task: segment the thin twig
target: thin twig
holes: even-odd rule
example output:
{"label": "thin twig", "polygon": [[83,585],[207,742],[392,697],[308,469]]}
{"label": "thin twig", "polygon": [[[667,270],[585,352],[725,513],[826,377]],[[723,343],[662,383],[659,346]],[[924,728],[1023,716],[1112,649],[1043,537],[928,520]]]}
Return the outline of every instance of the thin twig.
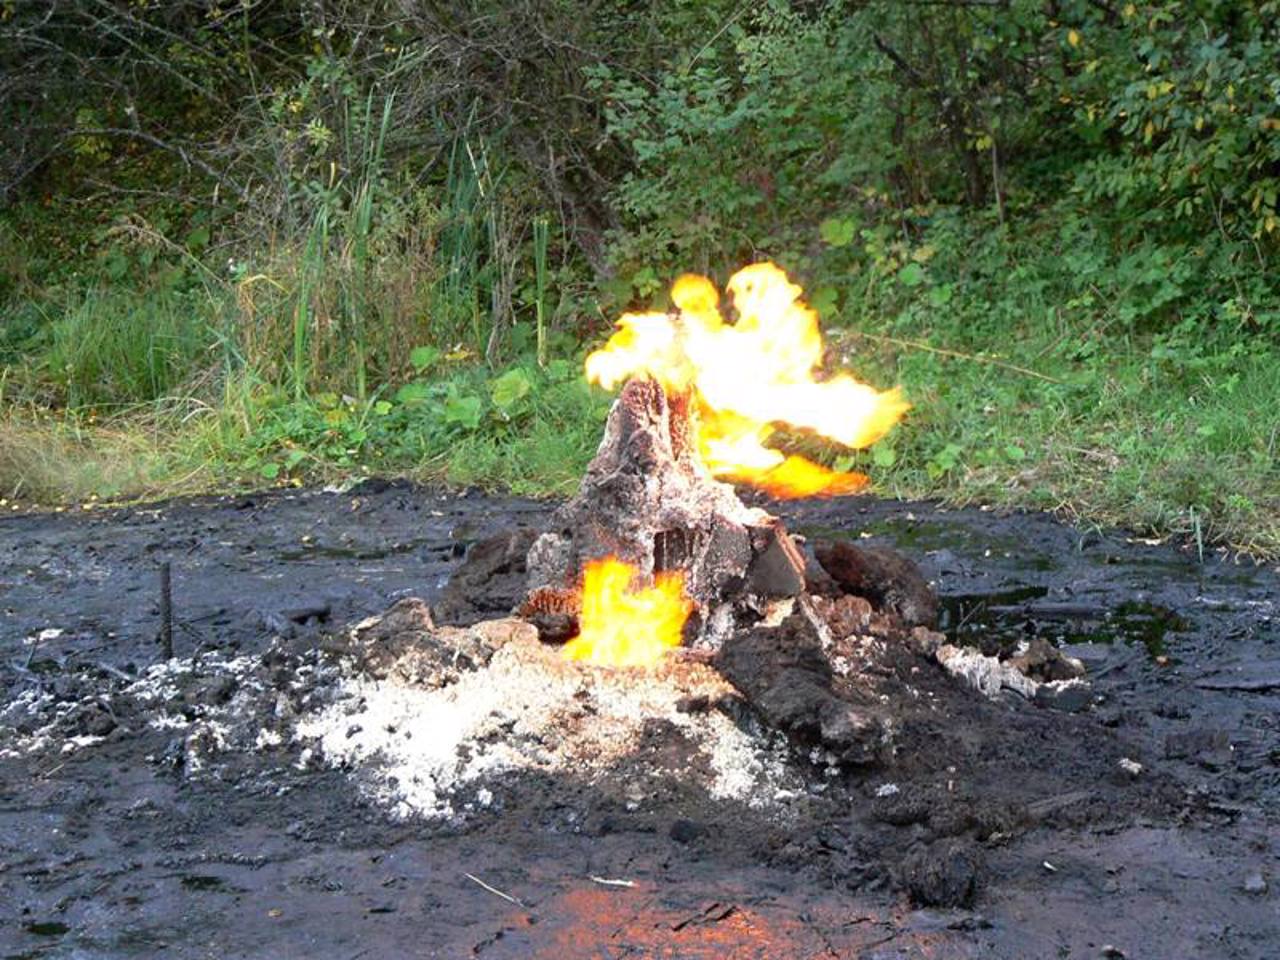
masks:
{"label": "thin twig", "polygon": [[139,679],[135,676],[132,676],[124,671],[110,664],[100,661],[94,661],[91,665],[103,672],[115,677],[120,680],[128,684],[134,683]]}
{"label": "thin twig", "polygon": [[465,877],[478,885],[487,891],[524,909],[525,905],[518,899],[486,883],[470,873],[464,873]]}
{"label": "thin twig", "polygon": [[173,635],[172,592],[171,583],[171,562],[166,560],[160,565],[160,626],[159,639],[164,659],[169,660],[174,658]]}
{"label": "thin twig", "polygon": [[31,647],[22,669],[28,672],[36,652],[40,645],[43,639],[43,631],[39,631],[35,636],[32,642]]}
{"label": "thin twig", "polygon": [[897,346],[920,350],[944,356],[995,366],[1056,384],[1062,384],[1064,381],[1030,369],[996,359],[932,346],[925,343],[863,332],[855,330],[852,335]]}

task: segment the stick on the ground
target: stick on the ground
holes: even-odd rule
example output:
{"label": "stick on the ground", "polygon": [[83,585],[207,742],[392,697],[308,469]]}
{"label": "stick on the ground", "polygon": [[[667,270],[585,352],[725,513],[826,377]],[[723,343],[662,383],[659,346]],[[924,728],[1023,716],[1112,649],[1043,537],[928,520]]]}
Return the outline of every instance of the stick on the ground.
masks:
{"label": "stick on the ground", "polygon": [[23,670],[29,670],[37,650],[42,642],[42,631],[36,634],[32,641],[30,650],[23,665]]}
{"label": "stick on the ground", "polygon": [[163,655],[166,660],[170,660],[174,657],[173,640],[173,623],[171,569],[171,562],[166,560],[160,565],[160,630],[159,637]]}
{"label": "stick on the ground", "polygon": [[635,881],[623,879],[608,878],[592,875],[589,879],[593,882],[602,885],[629,888],[635,887]]}
{"label": "stick on the ground", "polygon": [[994,358],[941,348],[917,341],[897,338],[863,332],[855,332],[854,335],[875,341],[958,359],[966,360],[998,367],[1056,384],[1060,384],[1064,381],[1040,372]]}
{"label": "stick on the ground", "polygon": [[518,899],[496,888],[491,886],[470,873],[464,873],[465,877],[478,885],[487,891],[524,909],[525,905]]}

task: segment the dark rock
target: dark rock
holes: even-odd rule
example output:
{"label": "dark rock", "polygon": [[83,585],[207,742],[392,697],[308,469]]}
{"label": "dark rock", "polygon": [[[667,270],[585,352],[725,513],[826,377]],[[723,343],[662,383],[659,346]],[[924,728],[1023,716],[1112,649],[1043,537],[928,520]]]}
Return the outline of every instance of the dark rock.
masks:
{"label": "dark rock", "polygon": [[562,644],[577,636],[580,631],[579,619],[576,615],[564,613],[543,613],[539,612],[526,618],[537,631],[540,639],[543,643]]}
{"label": "dark rock", "polygon": [[73,723],[74,728],[83,734],[94,736],[105,736],[113,731],[117,725],[116,719],[109,711],[99,704],[89,704],[79,710]]}
{"label": "dark rock", "polygon": [[435,624],[429,604],[419,598],[407,597],[398,601],[380,616],[366,621],[355,628],[356,637],[366,644],[374,644],[397,638],[403,639],[405,635],[417,635],[429,633],[435,629]]}
{"label": "dark rock", "polygon": [[757,528],[752,531],[752,546],[754,557],[746,573],[746,590],[751,593],[773,598],[781,598],[797,596],[805,590],[805,558],[790,538],[781,522],[776,522],[770,526]]}
{"label": "dark rock", "polygon": [[1044,683],[1035,691],[1034,700],[1039,705],[1066,712],[1077,712],[1087,709],[1092,703],[1093,694],[1091,685],[1082,679],[1073,679]]}
{"label": "dark rock", "polygon": [[806,583],[805,591],[812,596],[818,596],[832,598],[843,595],[840,586],[825,570],[815,555],[811,544],[804,542],[799,545],[805,562],[804,572]]}
{"label": "dark rock", "polygon": [[681,713],[692,714],[706,713],[711,710],[713,705],[710,697],[704,694],[682,697],[676,701],[676,710]]}
{"label": "dark rock", "polygon": [[326,622],[331,616],[331,604],[323,601],[318,601],[313,603],[305,604],[279,611],[280,616],[285,620],[297,624],[302,625],[312,622]]}
{"label": "dark rock", "polygon": [[1030,641],[1023,652],[1009,658],[1008,663],[1028,677],[1044,682],[1073,680],[1084,675],[1085,669],[1081,662],[1065,656],[1055,647],[1043,638],[1037,637]]}
{"label": "dark rock", "polygon": [[222,705],[228,702],[234,694],[238,686],[236,679],[229,676],[215,676],[217,677],[195,678],[183,692],[182,699],[186,704]]}
{"label": "dark rock", "polygon": [[527,556],[539,533],[534,529],[520,528],[478,541],[470,547],[462,564],[452,575],[439,600],[436,611],[441,622],[468,625],[490,617],[507,615],[525,599],[527,584]]}
{"label": "dark rock", "polygon": [[899,793],[877,798],[872,806],[872,817],[880,822],[895,826],[907,826],[929,822],[932,804],[924,795]]}
{"label": "dark rock", "polygon": [[706,826],[699,822],[684,818],[679,818],[673,822],[669,831],[669,837],[677,843],[689,844],[706,834],[707,830]]}
{"label": "dark rock", "polygon": [[769,725],[782,731],[802,745],[825,747],[840,761],[854,765],[874,762],[889,744],[875,702],[843,696],[835,691],[832,670],[816,629],[806,613],[799,609],[776,627],[757,627],[730,635],[716,655],[715,666]]}
{"label": "dark rock", "polygon": [[900,865],[899,880],[916,906],[949,908],[969,906],[973,901],[979,885],[982,866],[980,853],[970,842],[954,839],[945,839],[926,846],[918,846],[908,853]]}
{"label": "dark rock", "polygon": [[814,554],[824,570],[844,591],[870,600],[878,610],[892,613],[907,626],[936,626],[938,606],[937,597],[915,565],[903,555],[888,547],[860,547],[842,540],[818,540],[813,543]]}

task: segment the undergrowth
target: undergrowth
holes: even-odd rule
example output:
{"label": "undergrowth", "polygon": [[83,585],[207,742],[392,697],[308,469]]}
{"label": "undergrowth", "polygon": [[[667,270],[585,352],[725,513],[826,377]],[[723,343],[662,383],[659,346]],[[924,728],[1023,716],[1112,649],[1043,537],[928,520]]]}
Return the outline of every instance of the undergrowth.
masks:
{"label": "undergrowth", "polygon": [[[1044,223],[993,239],[988,229],[941,214],[922,230],[916,243],[881,249],[872,235],[856,260],[832,245],[808,264],[810,289],[820,291],[833,366],[845,366],[878,386],[901,384],[913,406],[905,422],[871,451],[849,454],[796,440],[824,460],[870,473],[880,494],[1061,511],[1082,522],[1125,525],[1147,536],[1183,535],[1206,550],[1222,544],[1263,558],[1280,554],[1280,427],[1270,411],[1280,390],[1280,351],[1261,333],[1144,328],[1122,317],[1149,304],[1152,284],[1168,284],[1171,271],[1099,253],[1082,254],[1076,237],[1059,223],[1049,244]],[[239,287],[232,280],[224,287],[231,300],[196,294],[76,295],[53,322],[39,359],[6,372],[0,430],[0,497],[36,503],[74,503],[246,487],[335,481],[376,473],[535,495],[563,495],[573,489],[600,436],[610,397],[584,384],[580,361],[593,339],[552,338],[553,355],[539,367],[535,322],[519,320],[510,331],[511,360],[491,368],[480,358],[479,343],[407,347],[395,373],[361,391],[352,367],[341,368],[348,380],[295,393],[291,376],[248,364],[223,339]],[[1173,294],[1195,308],[1199,279],[1191,272]],[[1090,280],[1079,294],[1081,269]]]}
{"label": "undergrowth", "polygon": [[595,447],[610,398],[582,383],[582,359],[623,309],[662,305],[674,274],[696,269],[722,282],[743,263],[772,258],[799,280],[831,336],[832,360],[880,387],[901,383],[914,409],[885,442],[855,455],[791,437],[807,454],[870,473],[879,493],[1064,511],[1076,519],[1280,558],[1277,390],[1280,385],[1280,130],[1276,0],[1128,3],[865,3],[533,4],[367,4],[322,0],[300,6],[244,5],[212,15],[199,3],[17,6],[0,26],[14,51],[0,66],[15,95],[0,103],[9,150],[0,162],[0,499],[27,504],[68,504],[388,474],[551,496],[571,490]]}

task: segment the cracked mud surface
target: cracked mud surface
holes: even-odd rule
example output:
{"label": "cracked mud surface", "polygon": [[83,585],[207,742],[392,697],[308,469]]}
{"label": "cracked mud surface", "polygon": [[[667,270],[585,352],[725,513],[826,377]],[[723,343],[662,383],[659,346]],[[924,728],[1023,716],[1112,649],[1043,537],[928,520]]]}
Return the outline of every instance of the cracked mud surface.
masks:
{"label": "cracked mud surface", "polygon": [[[1071,714],[1009,698],[987,703],[936,672],[923,671],[917,690],[940,706],[905,722],[893,762],[834,776],[817,765],[765,807],[708,795],[694,778],[663,774],[700,763],[679,727],[655,721],[606,777],[505,769],[457,798],[457,818],[410,817],[358,785],[359,772],[319,764],[290,733],[292,718],[326,677],[325,638],[409,595],[433,601],[471,542],[511,526],[538,526],[552,505],[375,483],[344,493],[309,492],[187,501],[80,515],[27,515],[0,519],[0,958],[79,957],[519,958],[1100,957],[1275,957],[1280,939],[1280,585],[1276,571],[1132,541],[1120,532],[1080,531],[1044,515],[1006,515],[862,498],[772,506],[793,530],[894,544],[916,560],[944,598],[944,623],[955,639],[990,650],[1038,636],[1065,644],[1090,667],[1095,703]],[[157,666],[158,560],[173,563],[177,663]]]}

